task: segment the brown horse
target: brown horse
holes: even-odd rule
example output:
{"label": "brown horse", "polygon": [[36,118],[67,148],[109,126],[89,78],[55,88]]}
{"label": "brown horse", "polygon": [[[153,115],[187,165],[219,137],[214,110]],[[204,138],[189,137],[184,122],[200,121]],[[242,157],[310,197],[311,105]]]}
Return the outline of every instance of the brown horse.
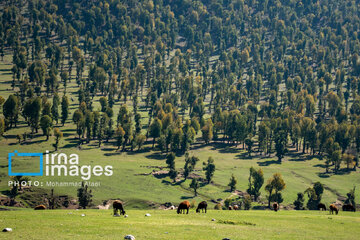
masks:
{"label": "brown horse", "polygon": [[233,208],[234,207],[230,206],[229,205],[228,210],[233,210]]}
{"label": "brown horse", "polygon": [[46,208],[46,206],[44,205],[39,205],[35,207],[34,210],[45,210]]}
{"label": "brown horse", "polygon": [[279,204],[276,202],[273,203],[273,208],[276,213],[279,209]]}
{"label": "brown horse", "polygon": [[238,205],[234,205],[233,208],[234,210],[238,210],[239,208],[239,206]]}
{"label": "brown horse", "polygon": [[177,215],[178,214],[182,213],[185,214],[185,210],[187,210],[186,214],[190,213],[189,212],[190,204],[190,202],[186,200],[182,202],[181,202],[178,207],[177,211]]}
{"label": "brown horse", "polygon": [[326,211],[327,210],[325,204],[321,203],[319,203],[318,206],[318,210],[322,210]]}
{"label": "brown horse", "polygon": [[329,206],[330,210],[330,214],[333,214],[334,210],[337,216],[339,209],[335,206],[337,205],[332,204]]}
{"label": "brown horse", "polygon": [[351,204],[346,204],[342,206],[342,210],[345,211],[351,211],[355,212],[356,211],[355,207]]}
{"label": "brown horse", "polygon": [[207,210],[207,202],[205,201],[203,201],[199,203],[197,209],[196,208],[196,213],[199,213],[200,212],[200,208],[201,209],[203,213],[204,209],[206,214]]}
{"label": "brown horse", "polygon": [[114,215],[116,215],[119,210],[120,216],[121,214],[125,215],[125,212],[123,207],[123,203],[121,201],[117,200],[116,199],[113,203]]}

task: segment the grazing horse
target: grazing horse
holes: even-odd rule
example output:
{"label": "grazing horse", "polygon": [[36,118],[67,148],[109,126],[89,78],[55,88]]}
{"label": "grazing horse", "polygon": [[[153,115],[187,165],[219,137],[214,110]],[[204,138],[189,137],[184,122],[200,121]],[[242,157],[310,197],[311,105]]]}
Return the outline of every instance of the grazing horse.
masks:
{"label": "grazing horse", "polygon": [[123,207],[123,203],[121,201],[117,200],[116,199],[113,203],[114,215],[116,215],[119,209],[120,216],[121,214],[125,215],[125,211]]}
{"label": "grazing horse", "polygon": [[34,210],[45,210],[46,208],[46,206],[44,205],[39,205],[35,207]]}
{"label": "grazing horse", "polygon": [[178,207],[177,211],[177,215],[178,214],[182,213],[185,214],[185,210],[187,210],[186,214],[190,213],[189,212],[190,204],[190,202],[186,200],[182,202],[181,202]]}
{"label": "grazing horse", "polygon": [[327,210],[325,204],[321,203],[319,203],[318,206],[318,210],[322,210],[326,211]]}
{"label": "grazing horse", "polygon": [[201,209],[203,213],[204,209],[206,214],[207,210],[207,202],[205,201],[203,201],[199,203],[197,209],[196,208],[196,213],[199,213],[200,212],[200,208]]}
{"label": "grazing horse", "polygon": [[233,208],[234,210],[238,210],[239,209],[238,205],[234,205]]}
{"label": "grazing horse", "polygon": [[276,202],[273,203],[273,208],[276,213],[279,209],[279,204]]}
{"label": "grazing horse", "polygon": [[329,206],[330,210],[330,214],[333,214],[334,210],[337,216],[339,209],[335,206],[337,205],[332,204]]}
{"label": "grazing horse", "polygon": [[355,212],[356,211],[355,207],[351,204],[346,204],[342,206],[342,210],[345,211],[351,211]]}

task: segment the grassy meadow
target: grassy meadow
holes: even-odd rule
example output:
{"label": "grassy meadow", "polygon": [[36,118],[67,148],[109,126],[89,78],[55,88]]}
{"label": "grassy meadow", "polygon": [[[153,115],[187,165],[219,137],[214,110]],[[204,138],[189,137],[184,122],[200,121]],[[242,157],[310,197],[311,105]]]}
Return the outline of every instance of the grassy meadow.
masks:
{"label": "grassy meadow", "polygon": [[[93,188],[93,203],[97,205],[108,199],[122,199],[129,208],[147,208],[151,205],[169,202],[175,204],[185,199],[198,202],[202,200],[225,199],[231,195],[228,185],[231,174],[235,176],[238,182],[237,187],[238,191],[246,191],[248,185],[249,167],[261,168],[264,170],[265,181],[276,172],[282,173],[286,186],[283,195],[285,205],[291,204],[295,199],[298,192],[303,192],[315,182],[319,181],[325,185],[325,191],[323,195],[323,202],[327,204],[334,202],[338,197],[345,196],[347,192],[355,186],[360,189],[360,178],[359,171],[343,172],[337,175],[325,174],[325,161],[314,157],[296,152],[292,148],[280,165],[274,155],[264,158],[255,152],[250,158],[242,146],[230,146],[221,142],[214,142],[209,145],[205,145],[200,142],[193,145],[189,153],[200,158],[200,162],[196,165],[194,173],[203,177],[202,162],[207,160],[210,155],[215,159],[216,170],[213,184],[201,185],[198,196],[194,197],[193,191],[189,187],[191,180],[172,182],[170,178],[165,176],[156,177],[149,173],[166,166],[165,160],[166,154],[156,150],[152,151],[151,138],[144,146],[142,150],[131,152],[118,152],[114,140],[102,144],[101,148],[96,147],[98,143],[95,139],[88,144],[82,146],[81,151],[78,147],[79,141],[76,134],[76,128],[72,120],[72,114],[78,107],[77,93],[78,87],[73,79],[68,85],[67,92],[70,103],[70,114],[65,126],[59,126],[64,135],[60,143],[58,153],[62,152],[68,154],[75,153],[79,155],[81,165],[112,165],[115,173],[110,177],[101,176],[101,177],[92,176],[90,181],[102,183],[100,187]],[[5,132],[3,137],[0,141],[0,192],[5,195],[9,189],[8,184],[8,153],[17,150],[21,152],[38,152],[53,151],[52,145],[55,141],[53,136],[47,141],[41,130],[33,138],[19,144],[16,135],[25,132],[30,133],[30,129],[20,116],[18,127]],[[0,95],[6,99],[13,91],[11,87],[11,56],[7,54],[0,66]],[[63,177],[30,177],[29,180],[50,181],[81,181],[80,177],[61,176]],[[77,189],[73,187],[58,187],[54,189],[56,195],[67,194],[75,198]],[[147,110],[140,105],[139,111],[142,115],[143,132],[145,135],[148,121]],[[182,169],[184,165],[184,156],[176,158],[176,169]],[[118,102],[113,106],[115,123],[118,111],[122,103]],[[100,109],[99,96],[95,96],[94,101],[94,109]],[[266,201],[266,193],[263,186],[262,191],[262,201]],[[40,190],[49,192],[50,187],[44,186]],[[132,101],[127,101],[128,108],[132,110]],[[63,88],[60,83],[59,96],[62,96]],[[25,206],[33,205],[34,203],[24,201]],[[33,191],[27,194],[36,194],[37,190]],[[202,136],[199,132],[197,137]],[[27,196],[23,198],[31,198]],[[34,196],[38,198],[42,196]]]}
{"label": "grassy meadow", "polygon": [[[219,211],[211,210],[206,214],[196,214],[192,208],[189,215],[178,215],[175,211],[153,210],[127,210],[128,218],[120,217],[112,217],[112,210],[52,210],[39,211],[23,210],[5,211],[0,214],[0,228],[11,227],[14,232],[1,233],[1,239],[51,239],[55,236],[59,239],[121,239],[129,233],[139,239],[145,239],[200,240],[205,239],[210,240],[227,238],[232,239],[358,239],[360,232],[359,226],[360,220],[360,213],[341,212],[337,215],[331,215],[327,212],[313,211],[282,211],[278,212],[268,211]],[[151,217],[145,217],[145,213],[150,213]]]}

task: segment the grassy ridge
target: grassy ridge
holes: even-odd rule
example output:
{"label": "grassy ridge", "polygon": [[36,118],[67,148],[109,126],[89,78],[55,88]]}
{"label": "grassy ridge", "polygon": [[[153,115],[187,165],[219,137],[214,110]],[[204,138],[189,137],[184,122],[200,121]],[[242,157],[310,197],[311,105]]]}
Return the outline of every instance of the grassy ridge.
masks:
{"label": "grassy ridge", "polygon": [[[170,239],[175,240],[192,239],[196,240],[207,239],[221,239],[226,237],[232,239],[357,239],[360,233],[358,226],[360,222],[360,213],[342,213],[330,216],[328,212],[308,211],[281,211],[276,213],[272,211],[210,211],[206,214],[197,214],[192,210],[189,215],[177,215],[175,211],[152,210],[148,211],[138,210],[128,211],[129,218],[117,217],[112,217],[111,210],[86,210],[74,211],[66,210],[44,211],[20,210],[3,212],[0,217],[0,228],[9,227],[13,228],[13,232],[0,234],[2,239],[16,239],[20,238],[33,239],[53,239],[53,235],[63,239],[121,239],[128,234],[132,234],[138,239]],[[151,217],[144,217],[146,212],[151,213]],[[217,221],[210,221],[213,217]],[[81,214],[87,215],[83,218]],[[32,219],[37,219],[36,223]]]}
{"label": "grassy ridge", "polygon": [[[247,187],[248,170],[251,166],[263,168],[266,179],[276,172],[281,172],[287,185],[284,191],[284,203],[288,204],[294,202],[297,192],[303,191],[315,181],[320,181],[325,184],[327,188],[324,193],[323,199],[325,203],[330,203],[336,200],[339,195],[345,196],[352,186],[360,187],[360,178],[358,172],[352,172],[348,174],[323,177],[324,169],[320,166],[324,163],[317,159],[299,161],[298,157],[286,159],[282,164],[278,164],[272,159],[265,159],[255,158],[249,159],[242,157],[242,150],[223,148],[217,146],[216,151],[213,146],[209,146],[195,150],[190,153],[198,156],[201,160],[205,160],[210,156],[214,157],[217,169],[214,178],[215,184],[205,185],[199,189],[200,196],[195,198],[198,203],[200,199],[210,199],[225,198],[230,195],[227,185],[232,172],[238,180],[237,189],[245,191]],[[161,203],[170,201],[176,203],[182,199],[191,199],[193,195],[189,188],[190,180],[173,184],[168,177],[157,178],[152,175],[146,175],[157,169],[148,166],[166,166],[164,156],[156,152],[149,152],[132,154],[128,153],[117,153],[113,147],[106,146],[101,150],[89,147],[85,147],[81,150],[73,148],[59,150],[68,154],[73,153],[78,153],[80,160],[80,165],[112,165],[114,169],[114,175],[110,177],[103,176],[99,177],[93,176],[90,181],[101,181],[101,187],[93,189],[95,203],[99,204],[104,200],[112,198],[119,198],[124,200],[135,207],[142,207],[150,202]],[[24,145],[10,144],[0,149],[0,174],[1,178],[0,189],[4,191],[8,189],[7,182],[7,153],[16,150],[24,152],[30,151],[42,151],[46,149],[51,149],[49,142],[42,141],[37,143]],[[79,177],[72,177],[33,177],[32,180],[49,181],[81,181]],[[76,195],[76,188],[70,187],[55,188],[55,193]],[[184,158],[177,158],[176,165],[178,169],[184,166]],[[197,174],[203,175],[200,162],[195,169]],[[267,195],[263,189],[262,196]],[[39,137],[43,141],[46,137]],[[4,140],[1,145],[5,146]]]}

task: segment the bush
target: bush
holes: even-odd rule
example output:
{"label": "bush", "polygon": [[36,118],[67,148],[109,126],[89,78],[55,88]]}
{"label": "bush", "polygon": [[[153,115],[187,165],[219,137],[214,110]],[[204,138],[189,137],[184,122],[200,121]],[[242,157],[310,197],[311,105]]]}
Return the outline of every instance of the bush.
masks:
{"label": "bush", "polygon": [[219,203],[215,205],[214,208],[216,210],[222,210],[222,205]]}
{"label": "bush", "polygon": [[252,200],[250,196],[248,195],[244,197],[243,202],[244,206],[244,210],[249,210],[251,208]]}
{"label": "bush", "polygon": [[304,205],[304,194],[300,192],[297,194],[297,198],[294,202],[295,208],[297,210],[304,210],[303,203]]}

